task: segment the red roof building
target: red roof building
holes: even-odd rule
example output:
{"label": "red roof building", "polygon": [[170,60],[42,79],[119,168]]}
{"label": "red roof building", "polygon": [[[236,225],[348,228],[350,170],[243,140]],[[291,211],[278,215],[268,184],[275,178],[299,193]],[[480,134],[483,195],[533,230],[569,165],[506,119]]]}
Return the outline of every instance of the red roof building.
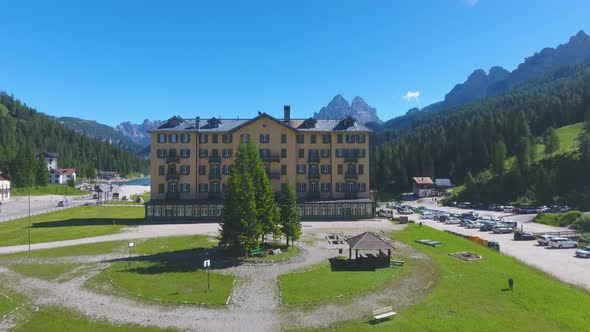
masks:
{"label": "red roof building", "polygon": [[434,194],[434,183],[430,177],[413,177],[413,193],[418,197],[426,197],[433,196]]}

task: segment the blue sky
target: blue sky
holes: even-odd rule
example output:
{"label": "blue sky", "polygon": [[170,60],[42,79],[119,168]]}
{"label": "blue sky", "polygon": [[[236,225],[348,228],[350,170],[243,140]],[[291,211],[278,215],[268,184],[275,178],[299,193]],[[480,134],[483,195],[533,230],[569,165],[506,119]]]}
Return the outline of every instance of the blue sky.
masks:
{"label": "blue sky", "polygon": [[[34,1],[20,0],[1,3],[0,90],[7,91],[42,112],[57,116],[75,116],[113,125],[125,121],[139,122],[145,119],[166,119],[175,114],[186,116],[252,117],[260,110],[280,118],[283,104],[291,104],[293,117],[309,117],[339,93],[350,101],[358,95],[377,108],[379,116],[385,120],[404,113],[414,106],[422,107],[440,100],[457,83],[463,82],[474,69],[500,65],[511,71],[526,57],[547,46],[555,47],[582,29],[590,33],[590,1],[577,0],[557,1],[544,0],[528,1],[507,0],[349,1],[294,0],[290,1]],[[419,98],[403,99],[408,92],[419,92]]]}

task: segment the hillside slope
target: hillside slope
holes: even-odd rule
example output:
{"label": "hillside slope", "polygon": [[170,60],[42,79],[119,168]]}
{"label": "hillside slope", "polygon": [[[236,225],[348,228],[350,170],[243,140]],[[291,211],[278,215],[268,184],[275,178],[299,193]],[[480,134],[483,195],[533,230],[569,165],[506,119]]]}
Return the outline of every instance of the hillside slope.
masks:
{"label": "hillside slope", "polygon": [[135,153],[138,153],[144,148],[110,126],[93,121],[72,117],[61,117],[57,119],[67,127],[79,133],[108,143],[114,146],[122,148]]}

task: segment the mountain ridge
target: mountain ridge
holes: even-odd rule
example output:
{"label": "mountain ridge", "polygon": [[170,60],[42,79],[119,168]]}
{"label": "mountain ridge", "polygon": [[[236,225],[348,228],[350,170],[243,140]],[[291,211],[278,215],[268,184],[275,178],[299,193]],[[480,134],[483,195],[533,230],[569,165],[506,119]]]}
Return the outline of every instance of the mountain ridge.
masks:
{"label": "mountain ridge", "polygon": [[377,115],[377,110],[366,103],[363,97],[355,96],[350,104],[341,94],[337,94],[327,105],[321,108],[318,112],[314,112],[313,117],[315,119],[338,119],[350,115],[362,123],[375,122],[380,124],[382,122]]}

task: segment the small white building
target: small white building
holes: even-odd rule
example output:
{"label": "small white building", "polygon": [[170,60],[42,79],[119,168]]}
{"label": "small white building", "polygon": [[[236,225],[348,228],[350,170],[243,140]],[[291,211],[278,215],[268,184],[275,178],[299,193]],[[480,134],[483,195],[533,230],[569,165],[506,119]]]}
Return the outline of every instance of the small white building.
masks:
{"label": "small white building", "polygon": [[49,183],[52,184],[66,184],[71,180],[76,181],[76,170],[72,168],[65,169],[59,168],[55,168],[57,169],[51,169],[49,172]]}
{"label": "small white building", "polygon": [[0,173],[0,203],[3,202],[7,201],[10,199],[11,189],[11,183],[7,175],[1,172]]}
{"label": "small white building", "polygon": [[41,160],[44,160],[47,166],[48,170],[49,171],[54,170],[58,168],[58,162],[57,164],[58,157],[58,153],[48,152],[42,152],[44,153],[39,153],[37,154],[37,158]]}

